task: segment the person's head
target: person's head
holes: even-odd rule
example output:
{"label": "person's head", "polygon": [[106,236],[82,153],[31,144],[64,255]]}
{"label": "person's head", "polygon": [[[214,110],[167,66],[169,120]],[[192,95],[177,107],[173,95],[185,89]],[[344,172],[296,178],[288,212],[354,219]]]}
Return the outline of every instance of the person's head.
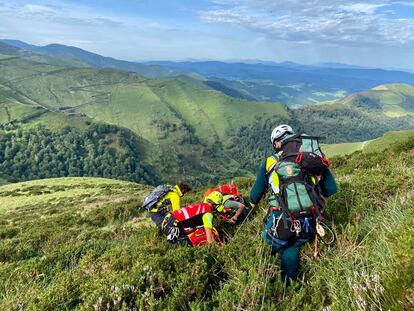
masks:
{"label": "person's head", "polygon": [[184,182],[179,182],[177,185],[183,195],[188,192],[192,190],[191,186]]}
{"label": "person's head", "polygon": [[213,207],[214,210],[217,210],[222,204],[223,200],[223,196],[220,192],[216,191],[212,191],[205,199],[205,202],[209,204]]}
{"label": "person's head", "polygon": [[280,125],[273,129],[273,130],[271,134],[271,141],[273,146],[275,150],[279,150],[281,147],[281,142],[284,137],[289,134],[293,134],[294,132],[292,128],[288,125]]}

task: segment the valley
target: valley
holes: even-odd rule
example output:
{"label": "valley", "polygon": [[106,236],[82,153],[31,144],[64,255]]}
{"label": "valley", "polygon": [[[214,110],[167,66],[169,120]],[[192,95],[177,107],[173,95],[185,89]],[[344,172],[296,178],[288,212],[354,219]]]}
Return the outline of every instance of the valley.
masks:
{"label": "valley", "polygon": [[[253,176],[261,162],[272,151],[268,142],[268,137],[275,124],[288,123],[300,131],[324,137],[323,143],[348,143],[374,139],[389,131],[408,130],[414,128],[414,117],[412,112],[414,88],[405,84],[387,84],[332,102],[292,109],[281,103],[248,100],[236,92],[227,95],[213,88],[219,88],[228,94],[229,90],[217,85],[206,84],[203,77],[188,73],[174,77],[152,78],[110,68],[96,68],[96,63],[78,65],[84,58],[74,59],[83,55],[79,50],[70,57],[64,53],[49,53],[26,50],[0,43],[0,54],[4,55],[0,63],[0,126],[4,133],[1,140],[8,151],[0,155],[2,161],[8,160],[0,169],[0,178],[9,181],[21,181],[43,177],[90,176],[110,177],[154,184],[160,181],[169,181],[183,178],[199,185],[212,183],[240,176]],[[130,159],[122,164],[118,162],[119,169],[97,169],[99,161],[93,164],[88,160],[88,152],[84,152],[71,162],[64,156],[57,159],[50,150],[54,163],[59,163],[63,169],[39,175],[42,165],[33,163],[29,164],[19,161],[19,166],[10,165],[14,155],[30,152],[33,157],[37,149],[26,150],[20,135],[30,137],[36,133],[48,133],[52,137],[72,140],[72,134],[87,145],[91,142],[88,134],[98,128],[103,129],[105,124],[111,125],[109,135],[103,130],[94,137],[95,143],[106,147],[95,150],[106,160],[104,167],[113,166],[117,158]],[[21,175],[24,165],[34,166],[33,173]],[[126,169],[131,163],[138,163],[133,169],[134,173],[127,173]],[[81,170],[68,170],[75,162],[82,166]]]}

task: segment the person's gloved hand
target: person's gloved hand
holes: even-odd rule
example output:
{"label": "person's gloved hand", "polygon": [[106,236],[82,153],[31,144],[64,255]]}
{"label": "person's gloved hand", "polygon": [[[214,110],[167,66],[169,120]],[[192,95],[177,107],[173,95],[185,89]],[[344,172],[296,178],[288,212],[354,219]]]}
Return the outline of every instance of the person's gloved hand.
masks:
{"label": "person's gloved hand", "polygon": [[234,224],[237,222],[237,217],[235,217],[233,216],[229,221],[229,223]]}

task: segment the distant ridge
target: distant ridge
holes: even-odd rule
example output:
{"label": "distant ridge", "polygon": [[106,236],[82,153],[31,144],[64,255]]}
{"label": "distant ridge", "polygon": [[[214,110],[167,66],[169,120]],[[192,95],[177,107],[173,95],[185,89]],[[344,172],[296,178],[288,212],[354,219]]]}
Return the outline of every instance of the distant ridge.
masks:
{"label": "distant ridge", "polygon": [[6,39],[1,42],[28,51],[42,55],[64,58],[69,65],[84,66],[89,66],[97,68],[108,68],[131,72],[150,78],[174,78],[200,87],[214,89],[236,98],[259,101],[276,102],[282,102],[290,107],[295,108],[316,103],[337,100],[348,95],[370,89],[379,85],[391,83],[406,83],[414,85],[414,74],[409,72],[394,70],[364,68],[346,64],[328,63],[305,65],[287,61],[278,63],[269,61],[253,60],[230,60],[226,62],[209,60],[205,61],[196,60],[176,62],[172,61],[153,61],[141,63],[120,60],[86,51],[81,48],[59,44],[51,44],[44,46],[37,46],[17,40]]}
{"label": "distant ridge", "polygon": [[168,77],[180,74],[180,71],[173,69],[167,68],[157,65],[146,65],[138,63],[115,59],[111,57],[107,57],[81,49],[81,48],[59,44],[51,44],[44,46],[39,46],[33,45],[17,40],[2,39],[0,42],[9,45],[34,52],[48,54],[48,55],[64,57],[80,60],[93,67],[100,68],[111,68],[121,70],[134,72],[144,76],[157,78],[162,77]]}
{"label": "distant ridge", "polygon": [[186,61],[182,62],[158,61],[146,63],[152,65],[156,64],[185,72],[194,72],[231,88],[241,91],[245,94],[259,101],[275,101],[282,102],[291,107],[298,107],[326,101],[337,100],[347,95],[363,91],[383,84],[394,83],[406,83],[414,85],[414,74],[402,71],[381,69],[363,68],[355,66],[339,64],[303,65],[290,62],[275,63],[269,62],[246,63],[238,62],[229,63],[217,61]]}

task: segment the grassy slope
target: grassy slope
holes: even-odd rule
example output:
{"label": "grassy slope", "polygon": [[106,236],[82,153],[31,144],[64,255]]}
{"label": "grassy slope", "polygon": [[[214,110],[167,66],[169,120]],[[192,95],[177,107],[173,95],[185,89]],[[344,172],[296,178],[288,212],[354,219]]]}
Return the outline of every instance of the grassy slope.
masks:
{"label": "grassy slope", "polygon": [[394,132],[389,132],[378,138],[373,140],[362,142],[350,143],[336,144],[324,145],[323,150],[328,157],[349,155],[356,151],[361,151],[365,153],[370,152],[382,151],[387,148],[394,143],[399,142],[409,141],[414,135],[414,131],[398,131]]}
{"label": "grassy slope", "polygon": [[[252,216],[223,247],[212,246],[199,249],[171,246],[162,238],[147,217],[136,208],[147,188],[136,184],[100,179],[56,179],[4,186],[0,188],[0,239],[0,306],[1,310],[26,309],[55,310],[59,309],[98,310],[129,308],[152,310],[211,310],[215,309],[274,310],[320,310],[328,305],[333,310],[358,310],[357,303],[358,297],[374,308],[386,310],[408,310],[413,307],[414,242],[413,177],[414,158],[410,152],[414,145],[411,139],[409,145],[397,146],[386,152],[337,158],[335,172],[342,191],[330,201],[328,220],[335,223],[339,241],[331,249],[321,246],[321,258],[316,261],[311,259],[312,245],[303,248],[302,285],[285,290],[279,280],[278,257],[269,257],[269,249],[260,242],[262,210]],[[252,181],[248,179],[236,180],[243,193],[247,193]],[[184,197],[186,202],[197,201],[205,189],[199,189],[193,195]],[[372,281],[377,274],[379,281]]]}
{"label": "grassy slope", "polygon": [[153,122],[160,119],[176,124],[186,124],[195,129],[197,135],[204,141],[210,141],[211,133],[217,133],[221,139],[225,139],[225,132],[243,124],[250,123],[259,116],[266,115],[288,115],[284,107],[278,104],[247,102],[234,99],[212,90],[195,88],[185,83],[175,80],[150,80],[128,73],[111,70],[81,69],[66,69],[37,64],[34,68],[36,72],[27,78],[27,68],[33,69],[34,63],[20,60],[12,60],[2,63],[0,68],[7,78],[3,78],[3,83],[13,89],[17,89],[30,100],[54,110],[64,107],[76,107],[75,109],[97,120],[127,127],[133,129],[136,133],[149,140],[158,139],[157,130],[154,126]]}
{"label": "grassy slope", "polygon": [[[238,100],[208,88],[191,85],[179,80],[169,79],[154,80],[141,77],[135,74],[108,69],[78,68],[67,68],[32,62],[24,59],[11,59],[0,63],[0,71],[5,74],[0,78],[0,94],[6,98],[5,102],[16,101],[31,107],[41,107],[52,112],[75,113],[88,116],[94,121],[108,123],[128,128],[157,147],[150,150],[158,156],[168,150],[169,161],[176,164],[173,169],[168,169],[169,177],[174,179],[178,176],[189,175],[189,179],[209,180],[210,175],[227,177],[244,174],[239,169],[241,161],[232,154],[227,155],[221,146],[229,144],[228,134],[236,132],[239,128],[253,123],[257,118],[265,116],[276,121],[282,117],[288,117],[287,108],[280,104],[251,102]],[[49,118],[50,123],[59,126],[60,120],[55,121]],[[207,170],[209,176],[200,175]]]}
{"label": "grassy slope", "polygon": [[[0,123],[3,124],[11,122],[11,121],[19,119],[25,116],[27,116],[35,112],[38,109],[36,109],[32,107],[15,102],[6,101],[2,103],[0,103]],[[2,95],[0,91],[0,96]]]}
{"label": "grassy slope", "polygon": [[358,93],[339,101],[340,102],[350,105],[354,105],[357,100],[365,100],[371,102],[375,105],[378,104],[379,106],[385,114],[390,117],[398,117],[408,115],[412,115],[414,112],[414,87],[406,84],[388,84],[376,87],[370,90]]}
{"label": "grassy slope", "polygon": [[346,155],[351,154],[356,151],[361,150],[363,147],[365,142],[358,142],[354,143],[350,143],[334,144],[323,145],[322,147],[323,151],[327,156],[327,157],[331,157],[341,155]]}
{"label": "grassy slope", "polygon": [[7,101],[3,103],[0,103],[0,112],[2,112],[0,116],[0,125],[9,123],[18,122],[21,129],[41,125],[45,126],[51,129],[59,130],[66,126],[72,126],[83,130],[89,120],[87,117],[71,115],[66,115],[61,113],[48,111],[40,107],[35,107],[20,103],[16,101]]}
{"label": "grassy slope", "polygon": [[16,57],[18,58],[36,62],[67,67],[88,67],[88,64],[80,60],[76,59],[57,56],[53,56],[39,53],[32,52],[25,50],[12,46],[0,42],[0,61],[7,59],[11,57]]}

